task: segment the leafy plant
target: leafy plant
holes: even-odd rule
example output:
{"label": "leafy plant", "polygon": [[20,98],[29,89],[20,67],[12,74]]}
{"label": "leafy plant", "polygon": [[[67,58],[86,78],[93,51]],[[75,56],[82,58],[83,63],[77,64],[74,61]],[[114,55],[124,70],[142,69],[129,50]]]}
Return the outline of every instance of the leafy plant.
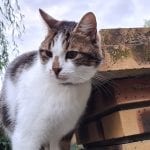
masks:
{"label": "leafy plant", "polygon": [[144,27],[150,27],[150,20],[145,20]]}
{"label": "leafy plant", "polygon": [[2,128],[0,128],[0,150],[11,150],[10,143],[10,141],[8,139],[4,134]]}
{"label": "leafy plant", "polygon": [[24,31],[24,26],[22,22],[23,18],[23,16],[21,13],[19,3],[18,5],[18,0],[10,1],[12,0],[1,0],[0,3],[0,70],[1,72],[6,65],[7,67],[7,64],[9,60],[9,54],[15,51],[19,51],[17,49],[16,37],[20,37],[22,32]]}
{"label": "leafy plant", "polygon": [[[16,38],[20,37],[23,31],[24,31],[23,18],[20,7],[18,3],[18,0],[0,0],[0,74],[2,75],[3,70],[4,70],[8,63],[10,53],[11,55],[15,52],[18,52],[17,41],[16,43]],[[0,127],[0,150],[10,150],[10,143],[8,139],[4,136],[2,131]]]}
{"label": "leafy plant", "polygon": [[75,144],[71,145],[71,150],[83,150],[83,146],[81,145],[80,145]]}

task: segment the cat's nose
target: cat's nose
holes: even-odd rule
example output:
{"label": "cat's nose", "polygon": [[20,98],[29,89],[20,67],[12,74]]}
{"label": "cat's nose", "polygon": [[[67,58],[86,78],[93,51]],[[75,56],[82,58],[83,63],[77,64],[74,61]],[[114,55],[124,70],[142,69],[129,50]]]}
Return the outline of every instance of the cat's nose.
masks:
{"label": "cat's nose", "polygon": [[60,72],[62,69],[63,68],[52,68],[56,76],[58,76]]}

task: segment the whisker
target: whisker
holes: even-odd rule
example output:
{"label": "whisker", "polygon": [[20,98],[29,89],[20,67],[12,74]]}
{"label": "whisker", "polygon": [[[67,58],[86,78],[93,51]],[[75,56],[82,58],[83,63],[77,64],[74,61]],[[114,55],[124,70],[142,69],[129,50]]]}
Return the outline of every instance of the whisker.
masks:
{"label": "whisker", "polygon": [[94,80],[97,84],[101,84],[102,85],[106,84],[110,87],[114,88],[116,85],[112,80],[103,80],[95,78],[93,78],[92,82]]}
{"label": "whisker", "polygon": [[93,82],[93,86],[99,91],[103,92],[108,96],[109,96],[113,97],[113,93],[112,90],[109,90],[111,89],[107,87],[109,86],[105,86],[107,85],[100,83],[102,84],[98,84]]}
{"label": "whisker", "polygon": [[[94,89],[95,87],[97,91],[101,94],[103,92],[108,96],[113,97],[113,93],[111,89],[110,91],[110,87],[112,90],[113,86],[114,85],[112,85],[110,80],[106,79],[105,79],[101,76],[100,75],[92,79],[92,85]],[[78,78],[86,81],[87,79],[83,77],[83,72],[81,75],[81,72],[79,76],[79,74],[77,75],[73,75]]]}
{"label": "whisker", "polygon": [[73,76],[81,79],[86,80],[88,79],[81,77],[83,75],[79,74],[81,75],[75,75]]}
{"label": "whisker", "polygon": [[95,80],[100,80],[102,82],[103,80],[103,83],[106,83],[112,87],[114,87],[114,85],[117,86],[117,85],[113,80],[112,82],[112,78],[109,77],[108,79],[108,76],[105,76],[100,73],[96,73],[96,75],[94,77]]}
{"label": "whisker", "polygon": [[[111,95],[109,96],[113,97],[113,94],[111,90],[110,89],[110,88],[114,88],[112,81],[110,79],[106,78],[102,75],[100,73],[96,73],[94,77],[92,79],[92,84],[93,88],[96,88],[98,92],[102,93],[103,92],[107,94],[105,95]],[[78,78],[79,79],[86,81],[89,80],[85,77],[83,76],[86,74],[86,70],[85,72],[81,72],[80,74],[74,74],[73,76]]]}
{"label": "whisker", "polygon": [[96,89],[98,92],[99,93],[101,94],[102,92],[101,88],[96,84],[95,85],[93,81],[92,84],[93,89]]}

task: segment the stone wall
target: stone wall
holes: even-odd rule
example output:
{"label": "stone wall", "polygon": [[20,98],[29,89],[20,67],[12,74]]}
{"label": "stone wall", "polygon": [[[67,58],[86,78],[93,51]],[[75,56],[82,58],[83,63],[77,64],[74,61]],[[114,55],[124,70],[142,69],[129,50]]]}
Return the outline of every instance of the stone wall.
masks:
{"label": "stone wall", "polygon": [[100,31],[102,43],[102,48],[104,55],[104,61],[99,70],[103,73],[105,74],[109,72],[112,72],[116,77],[128,76],[136,74],[140,74],[149,72],[150,71],[146,69],[150,67],[150,28],[125,28],[123,29],[104,29]]}

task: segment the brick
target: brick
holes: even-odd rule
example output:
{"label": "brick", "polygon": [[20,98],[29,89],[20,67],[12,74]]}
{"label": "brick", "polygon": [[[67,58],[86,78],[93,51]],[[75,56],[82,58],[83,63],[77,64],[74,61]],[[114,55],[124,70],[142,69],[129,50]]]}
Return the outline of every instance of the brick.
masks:
{"label": "brick", "polygon": [[146,108],[142,108],[127,110],[116,112],[107,116],[106,115],[103,119],[102,117],[102,124],[104,132],[104,135],[105,139],[119,138],[122,137],[139,134],[143,133],[147,133],[150,132],[150,107],[144,107]]}

